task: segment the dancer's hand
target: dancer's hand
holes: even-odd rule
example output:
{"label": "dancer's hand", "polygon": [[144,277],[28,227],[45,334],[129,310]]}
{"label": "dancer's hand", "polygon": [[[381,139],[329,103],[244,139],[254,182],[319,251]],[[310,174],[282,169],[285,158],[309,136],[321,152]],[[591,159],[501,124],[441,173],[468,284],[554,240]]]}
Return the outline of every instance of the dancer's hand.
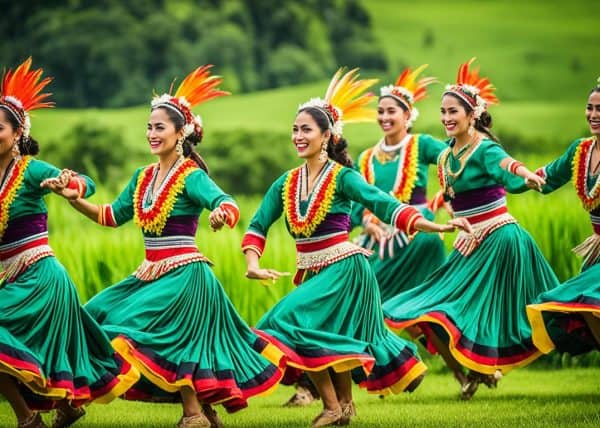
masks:
{"label": "dancer's hand", "polygon": [[368,222],[365,226],[364,228],[364,232],[377,242],[380,242],[386,238],[386,233],[384,229],[382,228],[377,224],[373,222]]}
{"label": "dancer's hand", "polygon": [[46,179],[40,183],[40,187],[47,188],[56,193],[64,197],[69,200],[75,200],[79,198],[79,190],[70,188],[67,187],[75,172],[67,169],[63,169],[58,177],[50,178]]}
{"label": "dancer's hand", "polygon": [[457,228],[469,234],[472,234],[473,232],[471,225],[467,219],[462,217],[458,217],[451,219],[448,221],[448,225],[450,225],[454,228]]}
{"label": "dancer's hand", "polygon": [[534,173],[529,172],[525,178],[524,177],[525,183],[530,189],[538,190],[537,191],[541,192],[543,187],[546,183],[545,178],[541,177]]}
{"label": "dancer's hand", "polygon": [[215,231],[220,230],[227,222],[228,217],[228,213],[220,207],[218,207],[214,210],[213,210],[209,216],[210,227]]}
{"label": "dancer's hand", "polygon": [[281,277],[284,276],[288,276],[292,275],[288,272],[280,272],[276,270],[257,267],[248,267],[245,276],[250,279],[256,279],[260,280],[263,285],[270,285],[266,284],[262,280],[271,280],[273,283]]}

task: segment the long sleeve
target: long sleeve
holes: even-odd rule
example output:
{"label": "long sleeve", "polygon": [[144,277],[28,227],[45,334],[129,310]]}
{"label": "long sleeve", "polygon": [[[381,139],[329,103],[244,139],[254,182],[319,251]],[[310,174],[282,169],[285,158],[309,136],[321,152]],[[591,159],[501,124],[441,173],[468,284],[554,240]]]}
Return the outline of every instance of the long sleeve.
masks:
{"label": "long sleeve", "polygon": [[422,217],[419,211],[409,205],[402,203],[374,186],[368,184],[360,174],[353,170],[345,168],[338,177],[338,189],[346,198],[359,203],[376,215],[379,219],[388,224],[394,225],[399,229],[411,236],[414,232],[414,224],[417,219]]}
{"label": "long sleeve", "polygon": [[[54,166],[44,161],[33,159],[29,168],[28,179],[32,188],[39,189],[39,194],[46,195],[52,191],[49,189],[40,187],[40,183],[46,179],[58,177],[62,171]],[[82,174],[78,174],[73,177],[68,187],[78,189],[81,197],[86,198],[90,197],[95,193],[96,187],[94,181],[90,178]]]}
{"label": "long sleeve", "polygon": [[565,153],[560,157],[552,161],[543,167],[540,168],[535,172],[546,180],[546,185],[542,188],[542,192],[546,194],[556,190],[571,180],[573,172],[572,169],[573,158],[577,148],[582,140],[578,140],[571,144]]}
{"label": "long sleeve", "polygon": [[275,221],[280,218],[283,212],[283,202],[282,197],[283,191],[283,187],[287,174],[287,172],[273,183],[267,192],[258,209],[251,220],[247,231],[242,242],[242,252],[250,249],[254,250],[261,257],[265,247],[268,230]]}
{"label": "long sleeve", "polygon": [[512,157],[498,144],[494,143],[487,146],[484,156],[484,163],[486,169],[498,183],[503,185],[508,192],[513,193],[520,193],[529,189],[525,186],[523,178],[511,173],[501,166],[501,163],[506,159]]}
{"label": "long sleeve", "polygon": [[239,210],[233,198],[222,190],[208,175],[205,171],[198,169],[191,174],[186,178],[185,187],[187,194],[194,203],[202,208],[213,210],[220,207],[228,213],[228,219],[227,224],[232,228],[236,225],[239,218]]}
{"label": "long sleeve", "polygon": [[126,223],[133,218],[133,213],[134,195],[139,175],[143,171],[143,167],[136,170],[128,184],[112,204],[104,204],[99,206],[99,214],[98,223],[105,226],[112,227],[116,227]]}
{"label": "long sleeve", "polygon": [[420,147],[420,155],[422,163],[428,165],[437,165],[437,161],[440,154],[446,147],[447,149],[447,144],[427,134],[420,134],[419,138],[421,143],[419,149]]}

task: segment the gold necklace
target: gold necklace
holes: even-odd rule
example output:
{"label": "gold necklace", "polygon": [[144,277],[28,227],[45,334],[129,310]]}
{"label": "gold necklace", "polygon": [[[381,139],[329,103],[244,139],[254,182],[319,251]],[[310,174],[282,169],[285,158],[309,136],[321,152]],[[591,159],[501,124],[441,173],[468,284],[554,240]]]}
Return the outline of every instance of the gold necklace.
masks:
{"label": "gold necklace", "polygon": [[468,160],[475,151],[481,142],[481,138],[475,136],[472,141],[468,144],[467,149],[459,156],[455,158],[458,160],[460,166],[457,172],[452,171],[448,161],[449,155],[453,149],[450,148],[445,156],[443,165],[447,175],[454,179],[461,175],[465,168]]}

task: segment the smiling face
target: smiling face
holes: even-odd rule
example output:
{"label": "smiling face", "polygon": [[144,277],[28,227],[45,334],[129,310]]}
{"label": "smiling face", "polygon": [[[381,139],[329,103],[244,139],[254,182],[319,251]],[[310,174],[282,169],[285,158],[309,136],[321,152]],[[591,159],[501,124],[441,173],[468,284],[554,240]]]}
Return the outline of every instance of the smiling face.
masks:
{"label": "smiling face", "polygon": [[387,140],[392,144],[401,140],[407,132],[406,124],[410,117],[410,113],[402,108],[394,98],[387,96],[389,97],[382,97],[379,101],[377,113],[377,120]]}
{"label": "smiling face", "polygon": [[589,124],[591,133],[600,139],[600,90],[596,90],[590,94],[586,108],[586,118]]}
{"label": "smiling face", "polygon": [[469,127],[473,117],[473,111],[467,113],[465,108],[456,97],[447,94],[442,97],[442,104],[440,109],[441,115],[441,121],[444,126],[446,133],[449,137],[454,137],[461,136],[468,132]]}
{"label": "smiling face", "polygon": [[179,138],[183,137],[183,129],[176,131],[175,125],[174,123],[167,113],[164,107],[159,107],[152,110],[148,123],[146,136],[150,145],[151,153],[160,157],[172,155],[175,151],[176,144]]}
{"label": "smiling face", "polygon": [[13,123],[9,120],[8,115],[9,113],[4,109],[0,107],[0,158],[9,157],[13,157],[13,150],[15,145],[18,141],[21,135],[21,128],[15,129]]}
{"label": "smiling face", "polygon": [[299,158],[309,159],[319,155],[322,147],[329,139],[331,134],[329,130],[323,132],[312,115],[306,111],[302,111],[297,116],[293,125],[292,140],[296,148]]}

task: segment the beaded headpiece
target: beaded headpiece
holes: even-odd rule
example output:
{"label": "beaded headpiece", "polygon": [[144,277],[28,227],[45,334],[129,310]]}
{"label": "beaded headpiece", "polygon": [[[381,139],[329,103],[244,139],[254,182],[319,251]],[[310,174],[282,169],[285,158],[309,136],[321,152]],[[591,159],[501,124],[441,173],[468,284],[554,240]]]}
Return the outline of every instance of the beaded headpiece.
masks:
{"label": "beaded headpiece", "polygon": [[191,108],[209,100],[226,95],[231,95],[228,92],[216,89],[223,80],[220,76],[211,76],[209,70],[213,65],[204,65],[191,72],[181,83],[174,95],[167,93],[154,97],[151,103],[152,108],[163,107],[168,108],[176,112],[183,117],[185,121],[184,130],[184,136],[187,137],[195,132],[201,136],[203,126],[201,117],[192,113]]}
{"label": "beaded headpiece", "polygon": [[426,97],[426,87],[431,84],[437,82],[437,79],[433,77],[424,77],[418,80],[417,79],[418,76],[429,64],[424,64],[412,71],[410,67],[406,68],[397,79],[394,85],[389,85],[385,86],[380,89],[380,98],[387,97],[392,97],[403,105],[411,114],[406,127],[410,128],[419,116],[418,108],[414,107],[414,103],[418,102]]}
{"label": "beaded headpiece", "polygon": [[446,86],[445,91],[443,95],[450,93],[459,97],[473,108],[475,118],[478,119],[486,109],[488,104],[497,104],[499,100],[494,94],[495,88],[491,83],[488,78],[483,78],[479,77],[479,67],[469,71],[470,65],[476,60],[472,57],[468,62],[461,64],[458,72],[456,84]]}
{"label": "beaded headpiece", "polygon": [[32,60],[31,56],[14,70],[8,70],[4,75],[0,92],[0,107],[7,111],[18,121],[19,125],[23,127],[23,138],[28,139],[31,126],[29,112],[36,109],[54,107],[54,102],[44,101],[52,93],[41,93],[45,86],[53,80],[49,77],[40,80],[44,69],[30,70]]}
{"label": "beaded headpiece", "polygon": [[339,141],[343,133],[343,125],[346,123],[359,122],[366,122],[375,120],[376,114],[375,110],[366,106],[376,97],[371,93],[364,93],[368,88],[377,83],[378,79],[359,79],[358,68],[356,68],[344,73],[344,69],[340,68],[333,77],[326,92],[325,99],[314,98],[299,106],[298,112],[304,109],[312,107],[322,111],[326,116],[330,124],[329,128],[332,133],[335,142]]}

